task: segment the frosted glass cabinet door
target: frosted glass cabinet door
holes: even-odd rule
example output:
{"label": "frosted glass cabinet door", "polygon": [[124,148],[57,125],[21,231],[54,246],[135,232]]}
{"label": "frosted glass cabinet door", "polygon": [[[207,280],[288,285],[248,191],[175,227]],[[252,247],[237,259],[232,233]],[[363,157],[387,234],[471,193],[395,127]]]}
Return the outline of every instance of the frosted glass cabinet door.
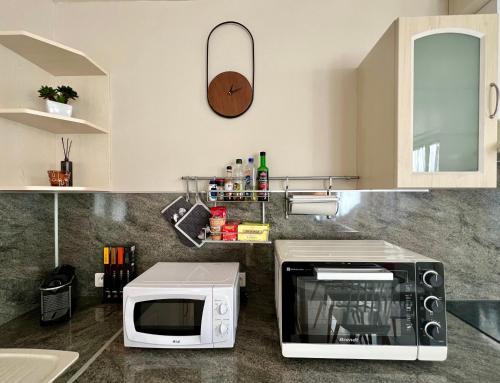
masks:
{"label": "frosted glass cabinet door", "polygon": [[400,188],[467,188],[496,187],[496,156],[497,134],[495,112],[498,101],[497,87],[498,37],[498,19],[496,15],[461,15],[408,18],[400,18],[398,23],[397,58],[398,72],[397,97],[397,142],[396,185]]}
{"label": "frosted glass cabinet door", "polygon": [[393,189],[476,188],[497,187],[497,110],[499,95],[497,84],[499,39],[498,16],[493,14],[478,15],[453,15],[414,17],[400,17],[391,25],[364,59],[357,70],[358,96],[357,167],[359,177],[358,187],[364,189]]}
{"label": "frosted glass cabinet door", "polygon": [[413,117],[413,172],[467,172],[479,170],[479,141],[481,124],[480,109],[480,83],[482,63],[481,50],[481,38],[463,33],[433,33],[414,40]]}

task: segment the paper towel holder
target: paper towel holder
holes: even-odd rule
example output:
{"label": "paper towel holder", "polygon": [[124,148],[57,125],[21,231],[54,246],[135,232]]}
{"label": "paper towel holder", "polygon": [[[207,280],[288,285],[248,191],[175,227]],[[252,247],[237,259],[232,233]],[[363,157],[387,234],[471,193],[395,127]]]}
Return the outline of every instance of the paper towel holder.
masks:
{"label": "paper towel holder", "polygon": [[[327,219],[332,219],[338,214],[339,208],[339,198],[337,194],[333,192],[333,178],[331,177],[328,178],[329,182],[328,188],[323,190],[290,190],[289,185],[289,177],[285,177],[285,218],[288,219],[290,214],[292,216],[292,209],[294,204],[307,203],[323,203],[327,204],[336,203],[336,210],[334,215],[326,215]],[[294,201],[293,198],[294,194],[299,194],[304,197],[299,201]],[[316,194],[323,192],[326,194],[323,196]],[[312,197],[309,199],[306,197],[308,196]]]}

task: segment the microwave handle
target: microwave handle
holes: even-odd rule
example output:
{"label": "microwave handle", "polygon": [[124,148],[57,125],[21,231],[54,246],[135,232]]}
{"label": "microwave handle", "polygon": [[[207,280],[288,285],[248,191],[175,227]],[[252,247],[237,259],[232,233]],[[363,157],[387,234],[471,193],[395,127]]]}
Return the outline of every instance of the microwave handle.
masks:
{"label": "microwave handle", "polygon": [[331,281],[339,280],[338,281],[354,280],[369,281],[393,281],[393,273],[383,268],[314,268],[317,281],[318,280]]}

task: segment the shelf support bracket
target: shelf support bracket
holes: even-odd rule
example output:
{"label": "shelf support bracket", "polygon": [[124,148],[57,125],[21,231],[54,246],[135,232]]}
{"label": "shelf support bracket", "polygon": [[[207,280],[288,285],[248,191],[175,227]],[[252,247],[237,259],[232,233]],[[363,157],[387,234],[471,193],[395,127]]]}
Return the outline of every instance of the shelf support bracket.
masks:
{"label": "shelf support bracket", "polygon": [[58,213],[59,209],[58,192],[54,193],[54,259],[55,267],[59,267],[59,246],[58,225]]}
{"label": "shelf support bracket", "polygon": [[264,224],[266,223],[266,204],[265,202],[261,202],[261,223]]}

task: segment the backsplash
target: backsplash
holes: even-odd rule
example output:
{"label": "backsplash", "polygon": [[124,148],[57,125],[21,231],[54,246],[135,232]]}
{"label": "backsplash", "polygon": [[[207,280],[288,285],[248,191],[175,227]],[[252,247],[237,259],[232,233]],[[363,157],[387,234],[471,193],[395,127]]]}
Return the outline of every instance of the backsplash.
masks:
{"label": "backsplash", "polygon": [[[320,221],[308,216],[295,216],[285,219],[282,195],[273,197],[267,210],[272,239],[383,239],[406,248],[443,261],[446,269],[448,299],[500,299],[500,190],[496,189],[472,190],[438,190],[426,192],[342,192],[339,216],[335,221],[324,220]],[[102,248],[105,244],[131,242],[137,245],[138,269],[140,273],[158,261],[239,261],[247,272],[248,290],[258,289],[272,282],[273,262],[273,247],[268,245],[206,245],[200,249],[186,248],[178,240],[175,232],[160,214],[161,209],[179,196],[170,194],[63,194],[59,196],[60,253],[61,261],[76,266],[82,295],[96,295],[98,290],[93,287],[95,272],[101,272]],[[42,276],[53,267],[52,194],[0,194],[0,260],[3,266],[0,270],[0,324],[36,306],[39,299],[37,288]],[[233,205],[229,207],[230,218],[259,220],[259,206],[251,204]]]}
{"label": "backsplash", "polygon": [[41,299],[37,293],[40,282],[48,271],[54,267],[53,232],[53,196],[49,194],[0,194],[0,324],[5,322],[35,307]]}

